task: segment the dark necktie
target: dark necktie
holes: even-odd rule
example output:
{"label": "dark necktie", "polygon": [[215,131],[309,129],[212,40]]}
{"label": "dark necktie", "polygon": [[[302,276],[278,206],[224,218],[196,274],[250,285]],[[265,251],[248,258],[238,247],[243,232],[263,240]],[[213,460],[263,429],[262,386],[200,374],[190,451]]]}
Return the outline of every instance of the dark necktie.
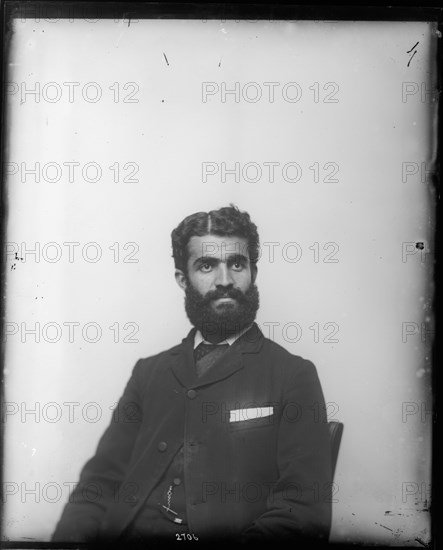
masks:
{"label": "dark necktie", "polygon": [[202,342],[197,347],[194,351],[194,357],[196,366],[197,376],[201,376],[208,370],[209,370],[219,357],[220,357],[226,352],[229,347],[229,344],[219,344],[221,345],[206,344]]}

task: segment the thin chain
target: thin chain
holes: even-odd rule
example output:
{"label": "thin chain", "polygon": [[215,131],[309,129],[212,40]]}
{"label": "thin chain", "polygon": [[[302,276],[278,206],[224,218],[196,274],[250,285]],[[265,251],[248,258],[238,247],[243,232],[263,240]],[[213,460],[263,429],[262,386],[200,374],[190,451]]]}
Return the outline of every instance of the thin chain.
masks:
{"label": "thin chain", "polygon": [[173,486],[171,484],[166,494],[167,496],[167,506],[163,505],[160,505],[168,512],[170,512],[176,516],[177,516],[173,521],[180,524],[183,523],[183,519],[179,518],[177,512],[171,509],[171,503]]}
{"label": "thin chain", "polygon": [[172,485],[170,485],[168,490],[167,493],[167,505],[169,509],[171,509],[171,505],[172,491]]}

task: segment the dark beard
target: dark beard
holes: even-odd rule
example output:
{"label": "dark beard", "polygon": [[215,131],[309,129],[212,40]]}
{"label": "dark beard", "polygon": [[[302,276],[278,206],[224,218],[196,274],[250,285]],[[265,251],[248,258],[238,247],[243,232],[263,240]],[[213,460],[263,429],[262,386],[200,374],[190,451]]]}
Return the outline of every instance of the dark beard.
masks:
{"label": "dark beard", "polygon": [[[203,334],[204,338],[214,342],[218,342],[236,334],[253,323],[259,308],[259,293],[255,284],[251,284],[247,291],[243,293],[240,289],[231,288],[219,289],[207,292],[204,296],[196,290],[188,280],[185,292],[185,309],[190,322]],[[212,301],[224,297],[229,297],[236,300],[237,304],[227,303],[218,304],[217,311],[213,308]]]}

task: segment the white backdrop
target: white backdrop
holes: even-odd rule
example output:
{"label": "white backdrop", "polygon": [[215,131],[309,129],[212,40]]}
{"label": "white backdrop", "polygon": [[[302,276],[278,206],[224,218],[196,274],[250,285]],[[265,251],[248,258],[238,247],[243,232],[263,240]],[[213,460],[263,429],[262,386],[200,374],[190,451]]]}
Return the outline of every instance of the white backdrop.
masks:
{"label": "white backdrop", "polygon": [[8,199],[5,375],[4,537],[14,540],[48,540],[84,462],[91,456],[136,361],[178,343],[189,330],[181,291],[174,281],[169,232],[188,214],[234,203],[251,214],[264,244],[257,282],[262,299],[258,319],[261,329],[291,352],[311,359],[317,366],[331,418],[344,422],[345,429],[337,466],[332,540],[419,546],[429,539],[431,393],[430,346],[432,341],[433,195],[429,177],[435,150],[434,51],[437,38],[434,24],[394,22],[271,22],[176,20],[103,21],[50,20],[15,19],[9,59],[6,150]]}

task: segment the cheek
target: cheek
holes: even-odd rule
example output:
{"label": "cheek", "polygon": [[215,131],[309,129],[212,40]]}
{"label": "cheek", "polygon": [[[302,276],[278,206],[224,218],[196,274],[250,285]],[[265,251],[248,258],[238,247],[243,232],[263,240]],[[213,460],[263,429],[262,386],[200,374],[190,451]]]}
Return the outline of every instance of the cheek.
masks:
{"label": "cheek", "polygon": [[240,288],[240,289],[244,291],[248,289],[252,282],[251,273],[249,272],[241,272],[243,273],[238,273],[235,277],[236,285],[234,285]]}
{"label": "cheek", "polygon": [[211,283],[211,281],[209,277],[199,272],[198,273],[194,273],[190,278],[190,282],[194,288],[204,295],[210,287]]}

